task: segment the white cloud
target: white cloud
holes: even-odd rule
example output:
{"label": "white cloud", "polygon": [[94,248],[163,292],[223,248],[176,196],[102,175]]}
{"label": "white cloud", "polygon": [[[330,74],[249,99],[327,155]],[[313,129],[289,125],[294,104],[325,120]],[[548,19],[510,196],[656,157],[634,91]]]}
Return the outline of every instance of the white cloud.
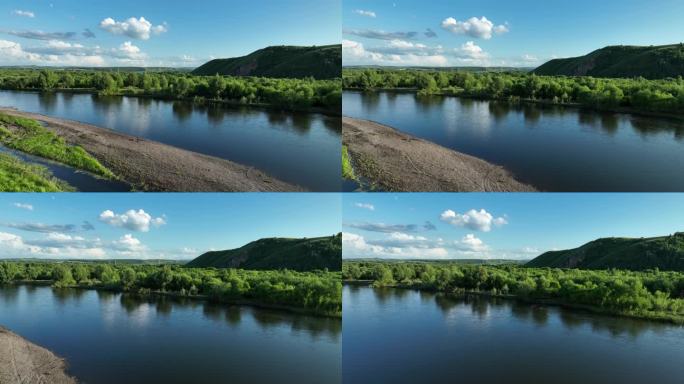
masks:
{"label": "white cloud", "polygon": [[436,47],[430,47],[420,44],[415,44],[397,39],[393,40],[386,46],[367,50],[362,43],[345,39],[343,42],[343,60],[345,65],[362,64],[392,65],[397,66],[433,66],[438,67],[448,65],[448,59],[441,54],[437,54]]}
{"label": "white cloud", "polygon": [[484,209],[479,210],[479,211],[472,209],[463,214],[461,214],[449,209],[443,212],[440,216],[441,220],[457,227],[465,227],[474,230],[485,232],[489,232],[494,226],[498,227],[509,223],[507,221],[504,217],[495,217]]}
{"label": "white cloud", "polygon": [[17,208],[33,211],[34,209],[33,205],[29,204],[21,203],[14,203],[13,205]]}
{"label": "white cloud", "polygon": [[34,12],[23,10],[14,10],[12,13],[15,15],[25,17],[32,18],[36,17],[35,16]]}
{"label": "white cloud", "polygon": [[2,64],[24,64],[47,65],[78,65],[101,66],[105,64],[104,58],[91,49],[89,49],[79,44],[72,44],[57,40],[50,40],[44,46],[24,49],[19,43],[5,40],[0,40],[0,57]]}
{"label": "white cloud", "polygon": [[124,35],[135,39],[148,40],[152,34],[157,35],[169,31],[166,23],[155,26],[143,17],[136,19],[134,16],[124,21],[119,22],[111,18],[107,18],[101,21],[100,28],[113,34],[118,35]]}
{"label": "white cloud", "polygon": [[487,59],[488,55],[482,48],[477,45],[472,41],[468,41],[459,48],[454,48],[454,55],[459,58],[477,61]]}
{"label": "white cloud", "polygon": [[509,29],[507,25],[501,25],[495,26],[495,24],[483,16],[480,18],[472,17],[465,21],[459,21],[452,17],[447,18],[441,22],[442,28],[455,34],[461,34],[470,36],[476,38],[491,39],[493,34],[501,34],[509,32]]}
{"label": "white cloud", "polygon": [[125,228],[136,231],[144,232],[148,232],[151,227],[158,227],[167,223],[163,217],[154,218],[142,209],[137,210],[139,211],[129,210],[122,214],[117,214],[110,210],[106,210],[101,213],[99,217],[99,220],[112,226]]}
{"label": "white cloud", "polygon": [[372,11],[366,10],[357,9],[353,11],[355,14],[367,17],[376,18],[376,13]]}
{"label": "white cloud", "polygon": [[434,259],[447,258],[449,254],[448,250],[441,246],[435,245],[426,239],[419,236],[415,236],[399,233],[390,234],[387,239],[381,240],[368,241],[362,236],[352,233],[345,233],[343,235],[343,253],[345,258],[374,258],[423,259]]}
{"label": "white cloud", "polygon": [[473,234],[467,234],[456,244],[462,246],[462,248],[468,251],[477,252],[483,252],[488,250],[488,246],[486,246],[482,240],[478,238]]}
{"label": "white cloud", "polygon": [[366,203],[355,203],[355,206],[359,208],[366,209],[372,211],[376,210],[375,209],[374,205]]}

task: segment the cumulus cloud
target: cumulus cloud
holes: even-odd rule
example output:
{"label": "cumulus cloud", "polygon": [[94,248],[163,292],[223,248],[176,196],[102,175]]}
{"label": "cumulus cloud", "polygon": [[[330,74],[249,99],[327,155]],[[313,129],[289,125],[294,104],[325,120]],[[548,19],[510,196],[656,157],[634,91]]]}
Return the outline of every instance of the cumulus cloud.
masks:
{"label": "cumulus cloud", "polygon": [[478,238],[473,234],[466,234],[460,241],[456,243],[456,246],[463,250],[474,252],[483,252],[488,250],[488,248],[482,240]]}
{"label": "cumulus cloud", "polygon": [[463,214],[461,214],[449,209],[444,211],[440,216],[440,220],[457,227],[463,227],[484,232],[489,232],[494,227],[499,227],[508,223],[504,217],[495,217],[484,209],[480,209],[479,211],[472,209]]}
{"label": "cumulus cloud", "polygon": [[501,25],[495,26],[495,24],[483,16],[480,18],[472,17],[465,21],[459,21],[452,17],[447,18],[441,23],[442,28],[455,34],[462,34],[476,38],[491,39],[493,34],[501,34],[509,32],[509,29],[507,25]]}
{"label": "cumulus cloud", "polygon": [[454,49],[453,54],[457,57],[464,59],[467,59],[475,61],[480,61],[485,59],[489,56],[482,48],[478,46],[472,41],[468,41],[459,48]]}
{"label": "cumulus cloud", "polygon": [[0,40],[0,56],[3,60],[3,64],[25,64],[48,65],[80,65],[101,66],[106,63],[103,57],[95,53],[95,50],[85,47],[80,44],[73,44],[65,42],[61,40],[49,40],[45,45],[38,47],[33,47],[24,49],[19,43],[5,40]]}
{"label": "cumulus cloud", "polygon": [[359,208],[366,209],[372,211],[376,210],[373,204],[363,203],[355,203],[355,206]]}
{"label": "cumulus cloud", "polygon": [[342,236],[344,258],[350,258],[354,257],[363,258],[391,258],[414,259],[422,258],[427,259],[447,258],[449,254],[446,248],[439,246],[435,246],[426,239],[421,241],[418,237],[398,233],[396,234],[391,234],[389,239],[385,240],[381,240],[367,241],[363,236],[352,233],[344,232]]}
{"label": "cumulus cloud", "polygon": [[34,209],[33,205],[29,204],[21,203],[14,203],[13,206],[15,206],[17,208],[33,211]]}
{"label": "cumulus cloud", "polygon": [[448,60],[444,55],[438,54],[435,48],[419,44],[410,45],[404,40],[398,39],[394,39],[385,47],[366,49],[362,43],[350,40],[343,40],[343,60],[345,65],[356,64],[371,64],[395,66],[447,66]]}
{"label": "cumulus cloud", "polygon": [[117,214],[110,210],[106,210],[101,213],[99,217],[100,221],[115,227],[120,227],[135,231],[148,232],[151,227],[158,227],[166,224],[165,218],[161,217],[154,218],[142,209],[136,210],[129,210],[122,214]]}
{"label": "cumulus cloud", "polygon": [[24,10],[14,10],[12,13],[15,15],[24,17],[33,18],[35,17],[35,13],[30,11]]}
{"label": "cumulus cloud", "polygon": [[353,228],[371,232],[388,233],[393,233],[397,232],[406,233],[414,233],[422,231],[430,231],[436,229],[436,228],[431,222],[427,221],[423,225],[411,224],[396,224],[374,223],[345,223],[344,225],[350,228]]}
{"label": "cumulus cloud", "polygon": [[370,39],[387,40],[401,39],[408,40],[412,39],[417,37],[418,33],[410,31],[408,32],[388,32],[380,30],[362,29],[344,29],[343,32],[344,34],[356,36]]}
{"label": "cumulus cloud", "polygon": [[357,9],[353,11],[353,12],[358,15],[372,18],[376,18],[376,13],[372,11],[366,10]]}
{"label": "cumulus cloud", "polygon": [[134,16],[124,21],[117,21],[112,18],[106,18],[100,22],[100,28],[110,33],[117,35],[124,35],[135,39],[148,40],[153,35],[158,35],[167,32],[168,28],[166,23],[155,26],[143,17],[136,19]]}
{"label": "cumulus cloud", "polygon": [[21,236],[8,233],[0,232],[0,257],[9,258],[44,258],[58,257],[81,258],[103,258],[106,254],[104,249],[98,246],[97,241],[87,240],[81,237],[58,233],[50,233],[44,239],[32,240],[24,240]]}

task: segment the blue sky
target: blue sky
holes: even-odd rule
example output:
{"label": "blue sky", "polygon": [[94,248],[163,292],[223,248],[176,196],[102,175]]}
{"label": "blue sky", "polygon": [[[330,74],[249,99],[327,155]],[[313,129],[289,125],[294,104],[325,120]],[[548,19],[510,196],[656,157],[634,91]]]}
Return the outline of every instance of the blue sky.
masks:
{"label": "blue sky", "polygon": [[579,56],[608,45],[656,45],[677,43],[684,40],[684,2],[680,0],[607,0],[603,1],[587,0],[564,1],[556,0],[518,0],[514,1],[488,0],[471,1],[453,0],[416,1],[412,0],[345,0],[343,8],[344,65],[373,64],[394,65],[455,66],[481,65],[506,66],[536,66],[552,58]]}
{"label": "blue sky", "polygon": [[0,4],[0,65],[22,65],[26,64],[47,65],[110,66],[197,66],[212,58],[241,56],[270,45],[319,45],[339,43],[341,36],[341,2],[337,0],[204,0],[200,1],[162,0],[3,0]]}
{"label": "blue sky", "polygon": [[426,259],[461,258],[488,258],[531,259],[546,251],[573,248],[601,237],[645,237],[667,235],[684,229],[684,194],[533,194],[461,193],[455,194],[414,193],[410,194],[346,194],[343,198],[343,258],[365,257]]}
{"label": "blue sky", "polygon": [[77,193],[73,194],[0,194],[0,258],[34,257],[39,258],[152,258],[191,259],[206,251],[236,248],[257,239],[267,237],[312,237],[332,235],[341,231],[341,198],[338,194],[238,193],[210,194],[151,194],[131,193],[119,194]]}

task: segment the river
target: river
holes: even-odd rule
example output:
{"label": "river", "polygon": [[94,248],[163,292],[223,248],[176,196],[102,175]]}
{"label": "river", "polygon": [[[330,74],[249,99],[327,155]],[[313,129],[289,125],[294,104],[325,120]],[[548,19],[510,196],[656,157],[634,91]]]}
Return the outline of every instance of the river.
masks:
{"label": "river", "polygon": [[398,289],[345,286],[343,290],[343,383],[354,383],[521,383],[592,384],[607,383],[640,384],[647,383],[672,384],[681,383],[684,376],[684,327],[648,321],[597,315],[587,312],[540,305],[532,305],[510,300],[475,297],[448,298],[440,294]]}
{"label": "river", "polygon": [[339,191],[341,170],[340,151],[340,118],[314,113],[286,112],[265,109],[219,105],[200,105],[182,101],[172,101],[144,98],[57,92],[44,93],[17,91],[0,91],[0,106],[14,107],[24,111],[82,122],[115,130],[122,133],[145,138],[188,150],[225,159],[257,168],[281,180],[302,186],[313,191]]}
{"label": "river", "polygon": [[32,342],[44,347],[67,360],[70,373],[82,383],[102,384],[115,383],[270,383],[284,382],[307,383],[339,383],[341,368],[341,323],[339,319],[299,315],[286,312],[236,306],[213,305],[202,301],[164,298],[141,299],[112,292],[27,286],[0,287],[0,324]]}
{"label": "river", "polygon": [[637,191],[684,191],[684,173],[680,170],[684,161],[684,120],[671,120],[662,118],[593,111],[577,108],[474,100],[454,97],[418,97],[412,93],[388,92],[368,93],[345,91],[343,95],[343,113],[347,116],[375,121],[407,133],[505,167],[519,179],[544,191],[616,191],[620,192]]}

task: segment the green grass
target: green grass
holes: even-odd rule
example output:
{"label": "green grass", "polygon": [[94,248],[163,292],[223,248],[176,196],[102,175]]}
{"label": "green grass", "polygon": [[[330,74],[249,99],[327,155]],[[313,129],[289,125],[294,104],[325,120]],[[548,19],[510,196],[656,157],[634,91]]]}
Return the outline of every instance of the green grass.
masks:
{"label": "green grass", "polygon": [[[101,164],[81,147],[68,145],[63,138],[48,130],[35,120],[0,113],[0,142],[6,146],[23,152],[59,162],[109,179],[114,179],[115,175]],[[9,130],[8,126],[14,128]]]}
{"label": "green grass", "polygon": [[64,182],[53,177],[47,168],[37,165],[28,164],[10,155],[4,154],[0,154],[0,192],[56,192],[73,191],[74,189]]}
{"label": "green grass", "polygon": [[343,178],[351,180],[355,180],[356,179],[352,165],[350,159],[347,146],[342,145],[342,174]]}

